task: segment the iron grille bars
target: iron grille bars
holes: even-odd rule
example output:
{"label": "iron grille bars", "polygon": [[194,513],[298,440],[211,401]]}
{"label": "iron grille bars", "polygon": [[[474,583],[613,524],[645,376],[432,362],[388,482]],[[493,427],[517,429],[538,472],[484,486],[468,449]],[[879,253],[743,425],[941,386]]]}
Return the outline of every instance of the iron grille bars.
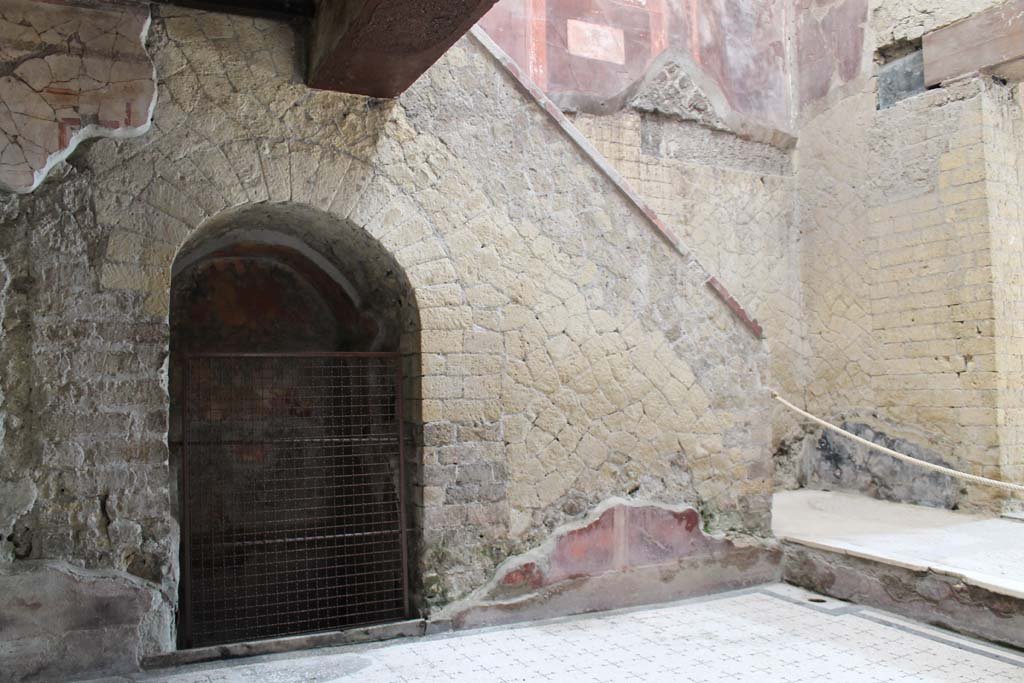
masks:
{"label": "iron grille bars", "polygon": [[182,473],[182,584],[181,645],[194,647],[331,630],[404,618],[409,610],[404,505],[405,479],[402,437],[401,359],[398,354],[314,354],[203,354],[187,358]]}

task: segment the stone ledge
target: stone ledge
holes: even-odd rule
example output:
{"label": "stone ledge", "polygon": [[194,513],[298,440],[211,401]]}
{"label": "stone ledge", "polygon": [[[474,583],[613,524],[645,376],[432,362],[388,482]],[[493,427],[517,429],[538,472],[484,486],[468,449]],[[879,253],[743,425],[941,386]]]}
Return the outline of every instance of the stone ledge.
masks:
{"label": "stone ledge", "polygon": [[922,561],[913,562],[887,556],[883,554],[857,550],[811,540],[780,537],[779,541],[824,552],[836,554],[919,573],[930,573],[951,578],[966,585],[977,587],[998,595],[1024,601],[1024,592],[975,577],[949,566]]}
{"label": "stone ledge", "polygon": [[222,660],[292,652],[301,650],[369,643],[408,637],[417,637],[449,630],[439,625],[429,629],[426,620],[419,619],[347,629],[339,631],[238,643],[182,650],[145,657],[142,662],[143,669],[152,670]]}
{"label": "stone ledge", "polygon": [[65,680],[72,676],[100,676],[136,671],[144,650],[170,646],[172,613],[159,589],[129,574],[84,570],[63,562],[23,561],[0,567],[0,671],[4,681],[41,680]]}
{"label": "stone ledge", "polygon": [[835,598],[882,609],[916,620],[996,643],[1024,649],[1024,599],[999,593],[948,574],[855,556],[849,553],[814,547],[808,544],[783,541],[782,546],[784,556],[783,579],[788,583]]}

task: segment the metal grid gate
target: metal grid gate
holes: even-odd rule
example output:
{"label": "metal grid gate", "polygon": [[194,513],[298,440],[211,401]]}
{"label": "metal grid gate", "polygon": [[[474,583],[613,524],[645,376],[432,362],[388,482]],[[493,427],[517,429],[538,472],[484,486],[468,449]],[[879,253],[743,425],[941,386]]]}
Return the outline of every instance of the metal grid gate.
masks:
{"label": "metal grid gate", "polygon": [[404,527],[404,470],[401,433],[402,414],[400,357],[396,354],[300,354],[196,355],[187,359],[184,418],[181,646],[194,647],[322,631],[399,619],[407,615],[407,564]]}

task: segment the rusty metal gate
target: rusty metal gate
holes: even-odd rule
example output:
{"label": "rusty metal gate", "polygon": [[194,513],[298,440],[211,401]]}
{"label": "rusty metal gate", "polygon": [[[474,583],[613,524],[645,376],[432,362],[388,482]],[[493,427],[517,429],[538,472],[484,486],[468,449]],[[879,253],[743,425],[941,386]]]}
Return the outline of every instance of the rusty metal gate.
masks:
{"label": "rusty metal gate", "polygon": [[179,630],[182,647],[195,647],[331,630],[405,618],[408,608],[402,439],[401,363],[398,354],[202,354],[186,359],[182,473],[182,599]]}

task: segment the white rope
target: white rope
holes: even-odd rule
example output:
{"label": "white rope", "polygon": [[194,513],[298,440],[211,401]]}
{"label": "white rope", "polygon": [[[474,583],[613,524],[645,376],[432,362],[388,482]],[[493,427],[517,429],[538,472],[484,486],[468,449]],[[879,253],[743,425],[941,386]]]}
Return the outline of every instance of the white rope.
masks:
{"label": "white rope", "polygon": [[1004,482],[962,472],[921,460],[879,445],[840,428],[801,409],[784,399],[777,392],[772,392],[772,397],[796,413],[813,422],[831,431],[842,435],[864,446],[891,456],[902,461],[914,464],[926,469],[942,473],[951,477],[978,484],[990,486],[1019,493],[1024,492],[1024,485]]}

